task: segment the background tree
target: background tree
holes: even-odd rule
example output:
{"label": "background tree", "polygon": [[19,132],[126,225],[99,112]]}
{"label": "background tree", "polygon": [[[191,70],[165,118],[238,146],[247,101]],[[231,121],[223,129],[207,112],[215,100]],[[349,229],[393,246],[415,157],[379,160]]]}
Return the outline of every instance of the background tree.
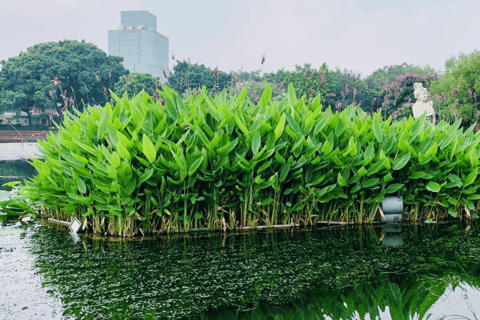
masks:
{"label": "background tree", "polygon": [[[108,89],[113,89],[113,85],[118,81],[119,77],[129,73],[122,65],[123,57],[109,56],[93,44],[74,40],[66,40],[58,42],[50,42],[38,44],[28,48],[26,52],[22,52],[17,56],[1,61],[2,69],[0,73],[0,112],[9,111],[19,112],[24,111],[28,113],[34,106],[40,110],[55,107],[61,116],[62,109],[73,105],[81,111],[85,104],[102,104],[109,100]],[[11,96],[15,97],[12,103]]]}
{"label": "background tree", "polygon": [[216,68],[213,70],[202,65],[187,63],[189,62],[185,61],[177,61],[177,64],[173,68],[173,74],[168,78],[167,85],[179,93],[183,93],[188,89],[197,89],[206,86],[207,89],[212,92],[219,92],[231,85],[231,75],[221,71]]}
{"label": "background tree", "polygon": [[295,71],[287,72],[284,78],[285,88],[289,83],[293,83],[297,93],[297,95],[301,96],[305,95],[307,99],[311,99],[317,95],[321,95],[323,103],[328,105],[328,100],[324,101],[328,98],[326,94],[330,93],[334,85],[334,80],[331,72],[325,62],[318,70],[312,69],[310,64],[306,64],[302,67],[298,65],[295,66]]}
{"label": "background tree", "polygon": [[450,122],[460,118],[464,126],[469,126],[477,121],[478,117],[480,85],[480,52],[475,50],[470,54],[459,53],[458,57],[453,56],[445,62],[446,73],[439,82],[432,85],[431,91],[440,104],[441,117]]}
{"label": "background tree", "polygon": [[114,90],[115,94],[122,97],[124,93],[127,92],[130,98],[136,95],[143,90],[151,96],[153,96],[160,83],[160,79],[157,77],[155,77],[148,73],[133,72],[128,75],[121,76],[116,84],[115,83]]}
{"label": "background tree", "polygon": [[246,72],[247,71],[238,70],[240,71],[230,73],[235,77],[235,81],[237,82],[254,81],[258,82],[262,81],[262,78],[260,74],[261,72],[261,70]]}

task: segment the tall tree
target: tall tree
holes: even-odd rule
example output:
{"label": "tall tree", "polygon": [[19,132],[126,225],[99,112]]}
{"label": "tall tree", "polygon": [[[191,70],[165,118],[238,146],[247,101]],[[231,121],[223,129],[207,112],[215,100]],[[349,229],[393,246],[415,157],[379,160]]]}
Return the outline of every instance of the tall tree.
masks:
{"label": "tall tree", "polygon": [[118,82],[115,84],[114,89],[115,94],[122,97],[124,93],[127,92],[129,97],[135,96],[136,95],[143,90],[149,94],[150,96],[154,96],[156,90],[159,86],[161,80],[147,73],[134,72],[127,75],[120,77]]}
{"label": "tall tree", "polygon": [[204,86],[209,90],[213,92],[219,92],[231,85],[232,76],[226,73],[221,71],[216,68],[213,70],[202,65],[188,63],[187,61],[177,61],[177,64],[173,68],[173,74],[168,78],[167,85],[179,93],[183,93],[188,89],[200,88]]}
{"label": "tall tree", "polygon": [[480,51],[475,50],[470,54],[460,53],[457,57],[453,56],[447,60],[445,64],[446,72],[439,83],[433,84],[431,90],[436,96],[444,110],[442,110],[444,115],[452,120],[460,118],[464,126],[468,126],[478,121],[478,114],[480,99]]}
{"label": "tall tree", "polygon": [[318,70],[312,69],[310,64],[306,64],[303,66],[296,65],[295,70],[290,72],[286,72],[284,79],[285,86],[292,82],[299,97],[305,95],[309,100],[319,94],[321,95],[323,103],[328,105],[329,101],[327,95],[332,89],[334,85],[332,74],[325,62]]}
{"label": "tall tree", "polygon": [[[40,110],[55,107],[60,115],[65,108],[73,106],[81,110],[86,105],[102,104],[109,100],[108,89],[113,89],[113,85],[118,81],[119,77],[129,73],[122,65],[123,57],[109,56],[93,44],[75,40],[63,40],[65,41],[41,43],[28,48],[26,52],[22,52],[17,56],[1,61],[2,69],[0,73],[0,112],[7,111],[14,111],[18,113],[24,111],[28,113],[34,106]],[[11,99],[14,95],[15,99]]]}

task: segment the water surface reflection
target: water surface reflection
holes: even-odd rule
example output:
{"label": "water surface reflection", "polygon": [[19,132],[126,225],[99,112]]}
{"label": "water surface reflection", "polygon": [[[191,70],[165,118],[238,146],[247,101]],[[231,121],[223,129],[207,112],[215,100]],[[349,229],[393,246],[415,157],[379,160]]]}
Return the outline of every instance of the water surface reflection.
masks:
{"label": "water surface reflection", "polygon": [[36,256],[36,265],[54,295],[60,297],[64,305],[64,314],[84,319],[303,319],[461,319],[465,317],[475,320],[480,306],[474,301],[480,301],[480,240],[478,227],[472,226],[465,230],[465,226],[456,225],[399,226],[392,229],[379,228],[335,228],[298,231],[281,231],[245,234],[219,234],[176,236],[130,241],[111,241],[82,237],[81,241],[74,241],[68,234],[49,227],[43,227],[32,238],[31,252]]}

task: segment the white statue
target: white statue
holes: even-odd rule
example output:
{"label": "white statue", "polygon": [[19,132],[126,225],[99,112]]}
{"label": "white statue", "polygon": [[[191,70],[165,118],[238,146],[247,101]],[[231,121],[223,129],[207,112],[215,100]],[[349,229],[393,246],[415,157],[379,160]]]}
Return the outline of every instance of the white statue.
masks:
{"label": "white statue", "polygon": [[425,111],[427,115],[427,121],[431,122],[431,123],[435,124],[435,112],[433,108],[433,101],[426,101],[428,96],[427,89],[423,87],[421,83],[414,83],[414,95],[417,100],[415,104],[412,107],[414,118],[419,118]]}

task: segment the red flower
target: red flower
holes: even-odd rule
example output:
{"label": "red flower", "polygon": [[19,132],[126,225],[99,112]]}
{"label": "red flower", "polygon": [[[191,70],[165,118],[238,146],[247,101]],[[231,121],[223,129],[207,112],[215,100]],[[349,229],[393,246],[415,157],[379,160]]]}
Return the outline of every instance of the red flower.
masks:
{"label": "red flower", "polygon": [[53,82],[55,86],[59,86],[60,88],[61,83],[58,79],[58,77],[54,77],[52,81]]}
{"label": "red flower", "polygon": [[219,77],[218,72],[218,68],[217,66],[214,70],[214,76],[218,81],[218,75]]}
{"label": "red flower", "polygon": [[337,111],[341,111],[340,110],[342,106],[341,102],[340,101],[336,101],[335,104],[335,108],[336,106]]}
{"label": "red flower", "polygon": [[262,56],[261,64],[263,65],[265,61],[265,55]]}
{"label": "red flower", "polygon": [[163,70],[164,77],[167,78],[168,78],[167,74],[165,70]]}
{"label": "red flower", "polygon": [[104,92],[105,97],[108,93],[107,89],[105,86],[103,90]]}
{"label": "red flower", "polygon": [[95,75],[96,78],[99,83],[101,82],[101,78],[97,75]]}
{"label": "red flower", "polygon": [[49,95],[52,99],[53,97],[53,92],[51,89],[49,92]]}

